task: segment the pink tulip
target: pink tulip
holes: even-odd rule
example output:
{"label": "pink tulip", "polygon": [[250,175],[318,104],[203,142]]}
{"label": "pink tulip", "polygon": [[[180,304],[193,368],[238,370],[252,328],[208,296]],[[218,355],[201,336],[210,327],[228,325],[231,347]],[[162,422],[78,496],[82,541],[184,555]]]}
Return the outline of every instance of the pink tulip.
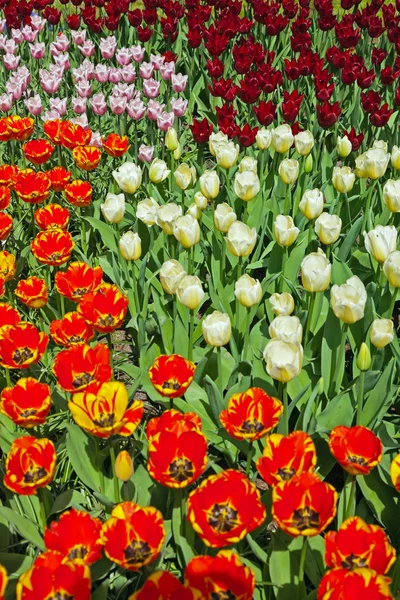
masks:
{"label": "pink tulip", "polygon": [[76,91],[78,95],[82,98],[87,98],[91,96],[92,94],[92,87],[90,82],[88,81],[81,81],[76,86]]}
{"label": "pink tulip", "polygon": [[5,44],[7,43],[7,39],[8,39],[5,34],[1,33],[0,36],[0,50],[4,50]]}
{"label": "pink tulip", "polygon": [[50,98],[49,100],[50,104],[50,110],[55,110],[62,116],[64,116],[66,112],[67,108],[67,100],[66,98],[62,99],[58,97],[54,98]]}
{"label": "pink tulip", "polygon": [[120,70],[121,77],[123,82],[127,83],[131,83],[135,81],[136,77],[136,73],[135,68],[132,64],[128,64],[130,65],[125,66],[121,69]]}
{"label": "pink tulip", "polygon": [[81,45],[85,42],[86,38],[86,30],[79,30],[77,31],[71,30],[71,34],[72,40],[77,46]]}
{"label": "pink tulip", "polygon": [[165,105],[153,100],[148,101],[147,110],[147,117],[151,120],[157,120],[157,117],[161,114],[163,110]]}
{"label": "pink tulip", "polygon": [[15,54],[17,50],[17,45],[14,39],[9,39],[4,45],[4,50],[5,54]]}
{"label": "pink tulip", "polygon": [[41,99],[39,95],[35,93],[35,95],[23,101],[29,113],[34,116],[37,116],[41,114],[43,110]]}
{"label": "pink tulip", "polygon": [[19,82],[12,82],[8,81],[6,85],[6,91],[7,93],[12,95],[13,101],[17,101],[21,98],[24,91],[23,83]]}
{"label": "pink tulip", "polygon": [[57,49],[58,51],[63,53],[68,51],[70,44],[68,37],[63,33],[59,35],[58,35],[56,39],[51,45]]}
{"label": "pink tulip", "polygon": [[161,65],[160,69],[160,73],[163,80],[171,80],[171,76],[175,73],[175,63],[172,61]]}
{"label": "pink tulip", "polygon": [[112,59],[114,55],[117,48],[117,42],[115,36],[108,36],[110,37],[100,39],[99,47],[102,57],[106,60]]}
{"label": "pink tulip", "polygon": [[14,40],[16,44],[21,44],[24,40],[22,32],[20,29],[12,29],[12,39]]}
{"label": "pink tulip", "polygon": [[133,98],[134,90],[134,84],[130,85],[123,83],[119,83],[114,86],[112,94],[115,96],[119,96],[121,95],[126,97],[128,101],[132,99]]}
{"label": "pink tulip", "polygon": [[67,54],[60,54],[59,56],[55,56],[54,59],[55,64],[61,68],[65,71],[66,71],[70,68],[69,55]]}
{"label": "pink tulip", "polygon": [[136,98],[136,99],[130,101],[128,105],[127,106],[127,112],[130,118],[137,121],[143,118],[146,112],[146,107],[140,98]]}
{"label": "pink tulip", "polygon": [[110,67],[109,70],[109,81],[112,83],[117,83],[121,81],[122,77],[121,73],[119,69],[114,67]]}
{"label": "pink tulip", "polygon": [[27,25],[23,27],[22,32],[23,37],[25,41],[29,43],[33,43],[35,41],[38,34],[38,31],[31,28],[33,27]]}
{"label": "pink tulip", "polygon": [[143,90],[145,95],[149,98],[153,99],[157,97],[159,97],[158,96],[160,92],[160,82],[157,81],[151,78],[152,79],[145,80],[143,84]]}
{"label": "pink tulip", "polygon": [[95,78],[95,67],[93,63],[87,58],[85,58],[83,62],[81,63],[81,67],[82,71],[86,74],[86,79],[90,80]]}
{"label": "pink tulip", "polygon": [[96,66],[95,71],[95,77],[97,81],[101,83],[105,83],[108,82],[109,78],[109,67],[103,64],[100,64]]}
{"label": "pink tulip", "polygon": [[127,48],[123,47],[118,50],[116,54],[116,60],[118,64],[122,66],[126,66],[132,62],[132,58],[130,50]]}
{"label": "pink tulip", "polygon": [[154,66],[152,63],[144,62],[140,65],[139,70],[140,76],[144,79],[150,79],[152,76],[154,70]]}
{"label": "pink tulip", "polygon": [[4,31],[6,28],[6,19],[0,19],[0,31]]}
{"label": "pink tulip", "polygon": [[13,103],[13,97],[11,94],[5,93],[0,96],[0,110],[4,112],[8,112],[11,108]]}
{"label": "pink tulip", "polygon": [[188,105],[188,101],[186,99],[180,98],[172,98],[171,101],[171,107],[173,112],[176,117],[182,117],[185,113]]}
{"label": "pink tulip", "polygon": [[38,60],[42,59],[45,55],[45,43],[42,42],[38,42],[34,44],[29,44],[30,51],[32,58]]}
{"label": "pink tulip", "polygon": [[138,157],[140,161],[144,162],[149,163],[152,161],[154,152],[154,146],[147,146],[143,144],[139,147]]}
{"label": "pink tulip", "polygon": [[166,132],[169,128],[173,126],[174,122],[175,116],[173,112],[162,112],[157,118],[157,125],[159,129]]}
{"label": "pink tulip", "polygon": [[86,98],[74,97],[72,97],[71,100],[72,108],[75,113],[75,114],[80,115],[85,113],[87,109],[87,102]]}
{"label": "pink tulip", "polygon": [[48,73],[40,77],[41,83],[43,89],[46,93],[51,94],[56,93],[62,82],[62,78],[55,75],[55,74]]}
{"label": "pink tulip", "polygon": [[78,46],[79,49],[82,55],[86,57],[90,57],[94,55],[95,51],[95,47],[94,43],[90,40],[86,40],[83,44]]}
{"label": "pink tulip", "polygon": [[110,107],[112,112],[116,115],[122,115],[125,110],[127,106],[127,101],[126,97],[122,96],[110,96],[109,99]]}
{"label": "pink tulip", "polygon": [[90,142],[90,146],[94,146],[100,149],[102,148],[102,138],[100,132],[96,131],[97,132],[92,132],[92,136]]}
{"label": "pink tulip", "polygon": [[83,114],[81,115],[70,119],[71,123],[81,125],[84,129],[88,129],[89,127],[88,119],[86,114]]}
{"label": "pink tulip", "polygon": [[160,55],[151,55],[150,57],[150,61],[153,65],[155,70],[160,70],[160,67],[164,64],[165,58],[164,56]]}
{"label": "pink tulip", "polygon": [[38,15],[33,15],[30,20],[31,22],[31,27],[35,30],[41,32],[45,27],[47,23],[46,19],[43,18]]}
{"label": "pink tulip", "polygon": [[173,90],[178,93],[184,91],[187,83],[188,77],[187,75],[183,75],[179,73],[177,74],[173,74],[171,78],[172,86]]}
{"label": "pink tulip", "polygon": [[138,63],[142,61],[144,57],[145,51],[145,49],[139,45],[133,45],[135,46],[131,46],[130,51],[131,49],[131,54],[133,61],[138,62]]}
{"label": "pink tulip", "polygon": [[57,111],[53,110],[54,111],[47,111],[42,115],[42,119],[44,122],[48,121],[57,120],[61,117]]}
{"label": "pink tulip", "polygon": [[12,71],[10,70],[15,70],[18,66],[19,62],[21,58],[20,56],[15,56],[12,54],[6,54],[3,59],[3,63],[6,69]]}
{"label": "pink tulip", "polygon": [[106,105],[104,94],[101,92],[94,95],[93,96],[89,101],[89,103],[95,115],[101,116],[104,115],[107,111],[107,103]]}

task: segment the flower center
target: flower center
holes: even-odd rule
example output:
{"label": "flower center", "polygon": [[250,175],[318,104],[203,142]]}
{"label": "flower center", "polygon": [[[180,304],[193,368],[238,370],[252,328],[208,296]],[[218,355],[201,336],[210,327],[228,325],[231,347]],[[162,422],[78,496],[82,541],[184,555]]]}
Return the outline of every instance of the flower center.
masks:
{"label": "flower center", "polygon": [[110,327],[110,326],[114,326],[115,321],[116,321],[114,317],[110,314],[109,314],[104,317],[100,317],[97,322],[99,324],[98,325]]}
{"label": "flower center", "polygon": [[225,533],[230,531],[239,524],[238,518],[238,511],[233,508],[228,504],[219,504],[215,503],[208,516],[208,522],[211,527],[216,530],[220,533]]}
{"label": "flower center", "polygon": [[168,472],[171,478],[179,482],[183,482],[193,477],[194,475],[194,467],[192,462],[184,458],[180,457],[173,461],[169,466]]}
{"label": "flower center", "polygon": [[367,562],[365,558],[362,558],[352,553],[347,557],[346,558],[341,564],[343,568],[351,570],[355,568],[361,568],[367,566]]}
{"label": "flower center", "polygon": [[93,374],[92,374],[85,372],[75,378],[72,382],[72,384],[74,388],[78,388],[84,385],[86,385],[90,383],[94,379]]}
{"label": "flower center", "polygon": [[110,427],[113,425],[114,421],[114,413],[101,413],[98,419],[93,419],[93,423],[97,426],[100,427]]}
{"label": "flower center", "polygon": [[83,559],[88,553],[88,549],[84,546],[77,546],[71,550],[68,555],[68,558],[72,560],[77,559]]}
{"label": "flower center", "polygon": [[73,298],[78,298],[78,299],[82,296],[89,291],[88,288],[79,288],[73,291],[72,295]]}
{"label": "flower center", "polygon": [[255,419],[249,419],[245,421],[244,421],[241,427],[241,431],[254,434],[255,433],[259,433],[264,429],[264,425],[262,423]]}
{"label": "flower center", "polygon": [[58,260],[64,256],[62,254],[58,252],[55,252],[49,256],[49,259],[53,262],[57,261]]}
{"label": "flower center", "polygon": [[362,466],[367,466],[367,461],[362,457],[354,455],[347,457],[347,462],[354,464],[356,464]]}
{"label": "flower center", "polygon": [[13,361],[17,364],[22,364],[33,357],[34,355],[32,351],[32,350],[27,347],[21,349],[19,349],[14,352],[13,357]]}
{"label": "flower center", "polygon": [[236,600],[237,596],[233,594],[230,590],[225,590],[227,591],[212,592],[211,595],[211,600]]}
{"label": "flower center", "polygon": [[133,540],[129,546],[124,550],[124,556],[128,563],[143,563],[153,554],[148,543],[143,541],[137,540]]}
{"label": "flower center", "polygon": [[162,387],[163,389],[167,389],[178,390],[181,386],[181,384],[175,379],[171,379],[163,382]]}
{"label": "flower center", "polygon": [[44,468],[45,467],[34,467],[31,465],[28,470],[24,475],[24,482],[27,483],[35,483],[41,479],[46,476],[47,472]]}
{"label": "flower center", "polygon": [[277,472],[279,476],[282,480],[287,481],[289,480],[295,475],[296,471],[294,468],[284,467],[286,468],[279,468]]}
{"label": "flower center", "polygon": [[85,340],[84,338],[78,335],[74,335],[69,338],[69,342],[70,344],[84,342]]}
{"label": "flower center", "polygon": [[320,517],[318,513],[307,506],[303,507],[305,508],[298,509],[294,511],[293,516],[293,526],[302,531],[306,529],[315,529],[319,527],[320,521]]}
{"label": "flower center", "polygon": [[37,410],[33,408],[30,408],[20,413],[20,416],[23,418],[28,418],[28,417],[36,415],[38,411]]}
{"label": "flower center", "polygon": [[74,596],[68,594],[65,592],[59,591],[55,593],[55,594],[48,598],[48,600],[74,600]]}

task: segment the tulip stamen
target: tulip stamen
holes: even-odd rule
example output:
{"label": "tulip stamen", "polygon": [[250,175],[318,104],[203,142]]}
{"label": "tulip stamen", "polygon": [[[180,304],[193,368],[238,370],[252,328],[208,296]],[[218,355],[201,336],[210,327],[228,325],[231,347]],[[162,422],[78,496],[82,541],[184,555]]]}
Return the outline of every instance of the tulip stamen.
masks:
{"label": "tulip stamen", "polygon": [[163,389],[167,389],[178,390],[181,386],[176,379],[172,379],[163,382],[162,387]]}
{"label": "tulip stamen", "polygon": [[36,483],[41,479],[46,476],[47,472],[44,468],[45,467],[34,467],[31,465],[28,470],[24,475],[24,482],[27,483]]}
{"label": "tulip stamen", "polygon": [[362,457],[354,455],[347,457],[347,462],[354,463],[352,464],[357,464],[363,466],[367,466],[367,461]]}
{"label": "tulip stamen", "polygon": [[14,354],[13,355],[13,361],[17,364],[22,364],[26,361],[34,357],[33,351],[26,347],[25,348],[16,350]]}
{"label": "tulip stamen", "polygon": [[211,510],[208,519],[210,526],[215,529],[220,533],[225,533],[230,531],[239,524],[238,517],[238,511],[234,509],[228,504],[218,504],[216,503]]}
{"label": "tulip stamen", "polygon": [[308,529],[316,529],[319,527],[320,519],[320,515],[309,507],[305,506],[306,507],[295,510],[293,514],[293,521],[294,525],[298,530],[302,531]]}
{"label": "tulip stamen", "polygon": [[76,377],[73,381],[72,384],[75,389],[76,389],[91,382],[94,378],[93,374],[92,374],[85,372]]}
{"label": "tulip stamen", "polygon": [[342,562],[342,564],[343,568],[347,569],[352,570],[355,568],[360,568],[368,566],[367,564],[367,560],[352,553]]}
{"label": "tulip stamen", "polygon": [[240,429],[242,431],[245,433],[249,433],[253,434],[256,433],[260,433],[264,428],[264,424],[255,419],[251,419],[253,420],[247,419],[249,420],[244,421]]}
{"label": "tulip stamen", "polygon": [[236,600],[237,596],[233,594],[230,590],[225,590],[227,591],[213,592],[211,594],[211,600]]}
{"label": "tulip stamen", "polygon": [[79,545],[72,549],[68,555],[68,558],[72,560],[77,559],[84,559],[87,554],[88,554],[88,548],[82,545]]}
{"label": "tulip stamen", "polygon": [[192,462],[182,457],[176,459],[169,465],[168,472],[169,476],[173,479],[181,483],[193,477],[194,475],[194,466]]}
{"label": "tulip stamen", "polygon": [[282,480],[287,481],[291,479],[296,473],[296,470],[293,468],[286,467],[284,468],[279,468],[277,472],[279,476]]}
{"label": "tulip stamen", "polygon": [[124,555],[127,562],[135,564],[140,563],[144,563],[152,554],[151,548],[148,543],[143,541],[137,540],[133,540],[129,546],[124,550]]}

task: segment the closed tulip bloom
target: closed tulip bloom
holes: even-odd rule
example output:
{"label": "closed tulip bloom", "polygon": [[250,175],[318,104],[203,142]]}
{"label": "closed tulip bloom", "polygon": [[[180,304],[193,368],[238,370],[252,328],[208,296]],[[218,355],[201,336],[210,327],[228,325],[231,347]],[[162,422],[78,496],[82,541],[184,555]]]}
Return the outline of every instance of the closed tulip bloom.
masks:
{"label": "closed tulip bloom", "polygon": [[370,334],[370,340],[373,345],[378,348],[383,348],[392,342],[394,338],[394,325],[392,319],[376,319],[371,323]]}
{"label": "closed tulip bloom", "polygon": [[141,255],[142,251],[141,240],[138,233],[132,231],[128,231],[122,235],[119,241],[119,248],[122,255],[127,261],[134,261],[139,259]]}
{"label": "closed tulip bloom", "polygon": [[116,476],[120,481],[125,482],[129,481],[132,475],[134,470],[132,458],[126,450],[121,450],[116,458],[114,467]]}
{"label": "closed tulip bloom", "polygon": [[364,314],[365,306],[367,299],[367,293],[361,280],[357,276],[353,276],[341,285],[333,285],[331,289],[331,306],[336,317],[337,317],[345,323],[352,324],[363,318]]}
{"label": "closed tulip bloom", "polygon": [[235,176],[234,185],[234,190],[237,196],[242,200],[246,202],[251,200],[256,196],[260,189],[260,182],[257,174],[252,171],[245,171],[241,172],[237,172]]}
{"label": "closed tulip bloom", "polygon": [[243,257],[249,256],[249,255],[253,250],[255,246],[257,238],[256,228],[250,229],[248,226],[240,221],[235,221],[230,227],[225,238],[226,242],[227,242],[229,251],[236,256]]}
{"label": "closed tulip bloom", "polygon": [[142,173],[140,168],[132,162],[125,162],[117,170],[113,171],[113,176],[118,185],[123,192],[130,194],[134,194],[140,186],[142,181]]}
{"label": "closed tulip bloom", "polygon": [[341,232],[342,220],[336,215],[324,212],[315,220],[315,229],[316,233],[320,240],[323,244],[328,245],[332,244],[338,240]]}
{"label": "closed tulip bloom", "polygon": [[240,161],[239,166],[239,172],[241,173],[247,171],[251,171],[257,174],[258,164],[257,160],[251,157],[247,156],[246,156]]}
{"label": "closed tulip bloom", "polygon": [[389,282],[389,284],[396,288],[400,288],[400,251],[397,250],[389,254],[383,265],[383,270]]}
{"label": "closed tulip bloom", "polygon": [[399,170],[400,168],[400,151],[399,147],[395,145],[395,146],[392,147],[391,156],[391,163],[393,167],[397,170]]}
{"label": "closed tulip bloom", "polygon": [[228,169],[235,165],[237,161],[239,153],[239,145],[235,144],[231,141],[218,144],[215,149],[215,154],[216,160],[218,165],[225,169]]}
{"label": "closed tulip bloom", "polygon": [[284,124],[279,126],[272,131],[272,145],[275,151],[282,154],[286,153],[292,146],[294,141],[294,136],[293,136],[291,127],[287,124]]}
{"label": "closed tulip bloom", "polygon": [[194,202],[197,207],[201,210],[203,211],[207,208],[208,202],[207,198],[200,192],[197,192],[194,196]]}
{"label": "closed tulip bloom", "polygon": [[171,294],[175,294],[178,286],[180,282],[187,274],[182,265],[175,259],[171,259],[163,263],[160,270],[160,281],[163,288],[165,292]]}
{"label": "closed tulip bloom", "polygon": [[192,203],[187,209],[187,214],[190,215],[198,221],[200,220],[202,216],[202,212],[200,208],[194,203]]}
{"label": "closed tulip bloom", "polygon": [[323,251],[319,247],[318,251],[306,255],[301,264],[301,278],[303,287],[309,292],[321,292],[327,289],[330,283],[331,275],[331,264]]}
{"label": "closed tulip bloom", "polygon": [[177,132],[173,127],[169,127],[165,136],[165,144],[168,149],[168,150],[173,151],[172,152],[176,150],[178,146],[179,145]]}
{"label": "closed tulip bloom", "polygon": [[300,202],[299,207],[301,211],[306,218],[310,220],[317,218],[322,213],[324,205],[324,197],[321,191],[318,188],[310,190],[306,190],[303,195]]}
{"label": "closed tulip bloom", "polygon": [[303,349],[301,345],[292,343],[277,339],[272,339],[264,349],[263,356],[266,366],[267,373],[275,380],[285,383],[289,382],[301,372],[303,360]]}
{"label": "closed tulip bloom", "polygon": [[334,167],[333,172],[332,179],[332,183],[335,189],[340,193],[347,193],[351,191],[354,185],[355,179],[355,175],[351,168],[347,166],[342,167]]}
{"label": "closed tulip bloom", "polygon": [[156,222],[163,230],[167,235],[173,235],[173,225],[176,220],[177,219],[182,216],[182,207],[174,203],[170,202],[170,203],[160,206],[157,212]]}
{"label": "closed tulip bloom", "polygon": [[293,184],[298,178],[299,174],[299,161],[292,159],[285,159],[280,163],[278,171],[281,178],[284,184],[289,185]]}
{"label": "closed tulip bloom", "polygon": [[237,221],[237,216],[233,209],[226,203],[221,203],[216,206],[214,214],[214,224],[217,230],[223,233],[227,233],[232,224]]}
{"label": "closed tulip bloom", "polygon": [[215,347],[221,347],[227,344],[231,337],[231,322],[229,316],[225,313],[215,311],[202,320],[202,331],[204,339],[208,345]]}
{"label": "closed tulip bloom", "polygon": [[247,308],[249,308],[259,303],[262,297],[262,290],[260,282],[246,274],[244,274],[239,278],[235,284],[235,290],[234,292],[235,296],[239,302],[241,304]]}
{"label": "closed tulip bloom", "polygon": [[216,150],[219,144],[223,143],[227,143],[230,141],[229,140],[228,136],[220,131],[219,131],[215,133],[211,133],[208,143],[209,143],[209,147],[210,153],[214,156],[216,156]]}
{"label": "closed tulip bloom", "polygon": [[209,199],[215,199],[218,195],[220,187],[220,180],[216,171],[205,170],[203,174],[199,177],[200,190],[203,195]]}
{"label": "closed tulip bloom", "polygon": [[315,143],[313,134],[309,130],[305,130],[300,132],[294,136],[294,143],[296,151],[302,156],[307,156],[311,151]]}
{"label": "closed tulip bloom", "polygon": [[303,329],[298,317],[294,316],[277,316],[271,323],[269,327],[269,334],[271,338],[295,344],[301,344],[302,340]]}
{"label": "closed tulip bloom", "polygon": [[196,309],[201,303],[204,298],[205,294],[200,280],[197,276],[185,275],[181,280],[178,285],[176,290],[176,294],[179,301],[185,306],[192,310]]}
{"label": "closed tulip bloom", "polygon": [[366,249],[368,252],[377,262],[382,263],[386,260],[390,253],[395,251],[397,246],[397,231],[395,226],[387,226],[377,225],[376,228],[368,232],[364,232],[364,241]]}
{"label": "closed tulip bloom", "polygon": [[291,315],[295,307],[293,298],[291,294],[287,292],[280,293],[282,294],[276,293],[272,294],[269,299],[273,313],[277,316]]}
{"label": "closed tulip bloom", "polygon": [[182,153],[182,149],[180,144],[178,144],[178,146],[174,152],[173,151],[173,155],[175,160],[179,160],[181,157]]}
{"label": "closed tulip bloom", "polygon": [[150,227],[156,223],[158,208],[159,210],[159,205],[154,198],[150,197],[138,202],[136,212],[136,217],[145,224]]}
{"label": "closed tulip bloom", "polygon": [[196,244],[200,241],[200,227],[198,221],[194,217],[189,214],[181,216],[176,219],[173,224],[173,233],[176,239],[181,243],[184,248],[190,248]]}
{"label": "closed tulip bloom", "polygon": [[368,178],[375,180],[381,177],[385,174],[390,158],[390,154],[383,148],[375,147],[362,154],[356,158],[356,175],[361,178]]}
{"label": "closed tulip bloom", "polygon": [[165,161],[156,158],[152,162],[149,167],[149,177],[152,182],[157,184],[162,182],[169,176],[170,172]]}
{"label": "closed tulip bloom", "polygon": [[121,222],[124,216],[125,210],[125,198],[124,194],[115,195],[117,194],[108,193],[106,197],[105,202],[100,206],[102,214],[106,220],[110,223],[117,223]]}
{"label": "closed tulip bloom", "polygon": [[272,132],[263,127],[258,130],[258,131],[256,135],[256,144],[259,150],[263,150],[267,149],[271,145],[272,139]]}
{"label": "closed tulip bloom", "polygon": [[339,156],[342,158],[347,158],[345,157],[349,156],[352,151],[352,144],[351,142],[346,135],[342,137],[338,136],[336,148]]}
{"label": "closed tulip bloom", "polygon": [[275,239],[279,245],[286,247],[290,246],[296,241],[300,231],[294,224],[292,216],[278,215],[274,223],[274,235]]}
{"label": "closed tulip bloom", "polygon": [[394,213],[400,212],[400,180],[395,180],[389,179],[383,187],[383,199],[385,203],[388,210]]}
{"label": "closed tulip bloom", "polygon": [[385,151],[386,152],[388,152],[388,143],[383,140],[376,140],[373,142],[372,149],[381,149]]}
{"label": "closed tulip bloom", "polygon": [[191,183],[195,181],[195,175],[192,167],[191,169],[187,163],[183,163],[175,170],[174,174],[176,185],[182,190],[186,190],[191,184]]}

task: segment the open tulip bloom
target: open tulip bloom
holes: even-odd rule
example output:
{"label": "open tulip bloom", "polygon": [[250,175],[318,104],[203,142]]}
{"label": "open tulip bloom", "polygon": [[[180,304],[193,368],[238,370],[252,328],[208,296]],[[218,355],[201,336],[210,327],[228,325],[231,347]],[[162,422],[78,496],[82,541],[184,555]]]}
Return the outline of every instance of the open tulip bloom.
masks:
{"label": "open tulip bloom", "polygon": [[283,600],[391,599],[398,596],[400,453],[398,441],[400,366],[398,291],[400,287],[400,0],[237,0],[70,1],[4,0],[0,5],[0,600]]}

